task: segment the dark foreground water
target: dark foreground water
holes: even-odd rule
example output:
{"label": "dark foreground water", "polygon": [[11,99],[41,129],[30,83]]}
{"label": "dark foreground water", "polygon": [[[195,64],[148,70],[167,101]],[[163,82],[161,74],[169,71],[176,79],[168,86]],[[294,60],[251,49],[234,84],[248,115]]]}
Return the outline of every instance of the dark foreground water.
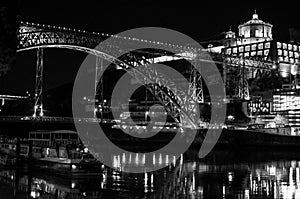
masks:
{"label": "dark foreground water", "polygon": [[300,157],[297,151],[283,151],[277,152],[273,150],[267,151],[266,150],[256,151],[251,150],[245,151],[213,151],[204,159],[198,159],[196,150],[190,150],[176,161],[172,156],[167,156],[160,154],[156,154],[156,158],[152,158],[153,164],[170,164],[165,168],[154,172],[138,174],[131,174],[122,172],[123,166],[138,167],[142,167],[146,157],[136,157],[117,155],[112,157],[112,161],[115,161],[115,169],[105,168],[100,176],[84,178],[72,179],[43,171],[35,168],[19,169],[15,170],[11,169],[0,169],[0,198],[7,199],[18,198],[23,199],[28,198],[67,199],[72,198],[80,199],[86,198],[90,199],[107,198],[218,198],[240,199],[255,198],[277,198],[300,199]]}

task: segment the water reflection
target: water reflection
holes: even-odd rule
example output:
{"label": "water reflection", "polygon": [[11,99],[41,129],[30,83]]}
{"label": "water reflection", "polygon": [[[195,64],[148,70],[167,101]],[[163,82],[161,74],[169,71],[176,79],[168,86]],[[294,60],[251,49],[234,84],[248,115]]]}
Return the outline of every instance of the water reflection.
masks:
{"label": "water reflection", "polygon": [[127,152],[129,153],[125,153],[112,155],[112,165],[114,169],[121,171],[135,171],[144,172],[144,171],[149,169],[150,168],[154,170],[156,170],[162,167],[171,166],[175,166],[176,164],[176,156],[171,154],[153,153],[149,154],[139,153],[133,153]]}
{"label": "water reflection", "polygon": [[[278,160],[273,156],[274,161],[260,161],[244,160],[218,161],[217,157],[223,156],[227,152],[214,152],[206,159],[202,160],[185,154],[176,160],[174,156],[162,154],[154,154],[150,156],[127,154],[117,154],[110,156],[115,169],[104,168],[100,176],[69,178],[48,173],[43,170],[29,168],[28,170],[20,169],[14,170],[4,169],[0,170],[0,191],[1,197],[9,199],[16,198],[53,198],[58,199],[88,198],[92,199],[105,198],[215,198],[235,198],[239,199],[260,198],[276,199],[281,198],[287,199],[300,198],[300,159],[294,159]],[[125,167],[129,167],[143,169],[147,162],[151,162],[154,166],[164,164],[169,166],[158,171],[146,173],[134,174],[122,172]],[[263,152],[253,152],[251,156],[259,155]]]}

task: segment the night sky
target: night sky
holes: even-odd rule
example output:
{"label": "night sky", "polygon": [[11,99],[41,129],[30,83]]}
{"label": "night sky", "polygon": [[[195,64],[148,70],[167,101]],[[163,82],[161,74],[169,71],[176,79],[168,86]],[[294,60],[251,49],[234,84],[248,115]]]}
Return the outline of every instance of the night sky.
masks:
{"label": "night sky", "polygon": [[[251,19],[255,9],[259,15],[259,18],[274,25],[273,30],[273,36],[277,39],[283,41],[289,40],[288,29],[293,27],[300,29],[299,17],[300,7],[295,3],[290,3],[286,1],[280,3],[264,4],[253,1],[222,1],[222,5],[216,1],[182,1],[131,0],[115,1],[78,1],[52,0],[50,1],[21,1],[19,5],[19,10],[22,20],[24,21],[83,29],[91,31],[109,33],[113,34],[133,28],[149,26],[155,26],[173,29],[181,32],[191,37],[200,42],[215,38],[231,27],[236,33],[238,25]],[[73,81],[80,65],[86,55],[84,53],[67,50],[57,49],[47,49],[43,52],[45,53],[44,62],[45,69],[44,89],[47,90]],[[0,78],[0,94],[14,94],[25,95],[25,91],[34,92],[35,73],[36,51],[26,51],[17,54],[17,62],[6,75]]]}

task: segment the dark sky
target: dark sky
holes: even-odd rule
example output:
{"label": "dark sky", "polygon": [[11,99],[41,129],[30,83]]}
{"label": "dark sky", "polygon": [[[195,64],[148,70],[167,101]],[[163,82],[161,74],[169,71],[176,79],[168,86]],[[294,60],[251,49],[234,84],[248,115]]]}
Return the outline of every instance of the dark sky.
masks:
{"label": "dark sky", "polygon": [[[193,38],[199,42],[212,38],[222,32],[228,30],[230,26],[236,31],[239,24],[247,21],[251,18],[254,11],[256,9],[260,19],[273,24],[273,36],[279,40],[288,40],[288,28],[293,27],[300,29],[299,17],[300,7],[295,3],[286,1],[279,3],[264,3],[252,1],[221,1],[221,4],[216,1],[188,1],[138,0],[93,1],[85,0],[86,1],[45,0],[41,1],[31,0],[29,1],[21,1],[19,7],[22,20],[31,22],[40,23],[84,29],[97,32],[116,33],[133,28],[148,26],[155,26],[173,29],[181,32]],[[78,68],[86,55],[82,53],[66,50],[58,49],[46,49],[44,63],[45,67],[44,86],[45,90],[67,83],[72,82],[75,77]],[[24,94],[28,89],[32,94],[34,90],[35,72],[35,61],[36,63],[35,51],[17,53],[17,63],[13,66],[11,71],[0,79],[0,94]]]}

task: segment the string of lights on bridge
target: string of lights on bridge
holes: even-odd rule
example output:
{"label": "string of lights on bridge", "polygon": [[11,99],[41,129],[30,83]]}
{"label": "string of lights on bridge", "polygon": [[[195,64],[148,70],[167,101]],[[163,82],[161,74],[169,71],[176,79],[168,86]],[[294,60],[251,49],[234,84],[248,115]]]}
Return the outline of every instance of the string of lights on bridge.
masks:
{"label": "string of lights on bridge", "polygon": [[[222,53],[216,53],[210,52],[206,49],[201,49],[193,47],[190,43],[185,45],[166,43],[167,42],[154,41],[145,39],[141,39],[134,37],[129,37],[105,33],[94,32],[90,32],[85,30],[70,28],[59,26],[54,26],[36,23],[21,22],[21,26],[22,25],[30,26],[33,30],[38,31],[44,31],[48,29],[52,31],[55,30],[63,31],[67,31],[97,36],[101,36],[109,38],[111,37],[119,39],[145,43],[161,46],[174,48],[182,50],[184,52],[173,55],[171,55],[179,58],[177,59],[185,59],[190,60],[197,59],[201,62],[209,62],[219,64],[223,64],[233,66],[243,66],[247,68],[260,68],[266,70],[273,70],[277,69],[277,63],[273,61],[262,60],[255,57],[250,57],[244,58],[246,57],[229,56]],[[204,57],[200,57],[199,55],[204,55]],[[21,34],[27,32],[20,32]],[[44,28],[42,29],[39,30],[38,28]],[[137,49],[136,52],[140,52]],[[202,41],[198,43],[203,43]]]}

